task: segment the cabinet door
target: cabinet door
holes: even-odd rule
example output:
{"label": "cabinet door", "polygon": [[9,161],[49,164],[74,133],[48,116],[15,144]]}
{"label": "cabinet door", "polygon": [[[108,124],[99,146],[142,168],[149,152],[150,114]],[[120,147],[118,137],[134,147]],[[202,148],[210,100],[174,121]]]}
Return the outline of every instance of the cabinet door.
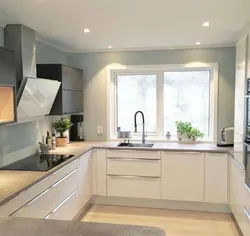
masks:
{"label": "cabinet door", "polygon": [[63,90],[62,89],[63,103],[62,101],[63,107],[63,114],[68,114],[82,112],[83,110],[83,92],[81,91]]}
{"label": "cabinet door", "polygon": [[189,201],[204,202],[204,153],[172,152],[164,152],[162,156],[162,198],[164,199],[182,201]]}
{"label": "cabinet door", "polygon": [[[245,192],[245,186],[244,182],[245,178],[245,172],[243,168],[235,161],[233,157],[231,157],[230,166],[230,183],[229,200],[229,204],[233,214],[237,222],[243,233],[246,231],[247,225],[246,216],[244,210]],[[249,234],[244,234],[247,235]]]}
{"label": "cabinet door", "polygon": [[[244,141],[245,125],[245,117],[244,113],[245,105],[245,100],[244,96],[246,91],[246,81],[247,77],[246,73],[247,53],[247,41],[248,37],[244,36],[237,42],[236,51],[236,67],[235,90],[235,104],[234,131],[234,142],[235,152],[238,153],[242,153],[242,146],[243,148],[242,142]],[[235,159],[243,166],[244,166],[243,157],[243,155],[235,155]]]}
{"label": "cabinet door", "polygon": [[83,74],[82,70],[68,67],[66,66],[62,66],[62,83],[63,89],[74,90],[82,90],[83,88]]}
{"label": "cabinet door", "polygon": [[78,188],[79,206],[79,210],[89,201],[92,196],[92,153],[91,151],[81,157],[80,158],[78,170]]}
{"label": "cabinet door", "polygon": [[228,202],[228,155],[226,154],[210,153],[206,153],[205,156],[205,202],[216,203],[223,203],[227,204]]}

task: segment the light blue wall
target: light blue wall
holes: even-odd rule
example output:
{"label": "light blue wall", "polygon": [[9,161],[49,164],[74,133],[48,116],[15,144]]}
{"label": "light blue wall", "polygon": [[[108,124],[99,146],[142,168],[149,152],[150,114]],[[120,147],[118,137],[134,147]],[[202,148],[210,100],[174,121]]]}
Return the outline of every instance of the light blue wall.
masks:
{"label": "light blue wall", "polygon": [[[219,138],[221,128],[234,125],[234,95],[235,73],[235,55],[236,51],[235,47],[228,47],[224,48],[191,49],[173,50],[149,51],[123,52],[97,53],[83,53],[69,54],[69,65],[84,69],[84,132],[87,140],[96,140],[101,139],[105,140],[107,137],[107,121],[109,114],[107,114],[107,72],[106,67],[111,64],[115,63],[123,65],[147,65],[170,64],[183,64],[195,62],[214,63],[219,63],[219,83],[218,106],[218,117],[216,117],[218,126],[218,136]],[[96,134],[96,127],[101,125],[104,127],[104,135],[101,137]]]}

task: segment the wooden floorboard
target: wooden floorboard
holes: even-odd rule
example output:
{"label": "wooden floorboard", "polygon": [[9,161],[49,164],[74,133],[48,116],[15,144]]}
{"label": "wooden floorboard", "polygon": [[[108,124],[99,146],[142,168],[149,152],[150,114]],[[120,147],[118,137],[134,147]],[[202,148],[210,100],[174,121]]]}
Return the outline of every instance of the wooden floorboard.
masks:
{"label": "wooden floorboard", "polygon": [[239,236],[239,235],[230,214],[225,214],[209,213],[197,212],[181,211],[169,210],[153,209],[129,207],[110,206],[98,205],[94,205],[86,214],[82,220],[88,222],[108,223],[117,224],[123,224],[158,227],[162,229],[166,232],[166,236]]}

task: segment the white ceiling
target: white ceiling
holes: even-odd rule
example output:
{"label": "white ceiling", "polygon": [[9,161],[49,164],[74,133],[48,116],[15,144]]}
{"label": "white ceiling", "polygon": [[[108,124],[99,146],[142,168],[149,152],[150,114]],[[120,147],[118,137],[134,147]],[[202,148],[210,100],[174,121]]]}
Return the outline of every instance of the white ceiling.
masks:
{"label": "white ceiling", "polygon": [[[238,34],[240,30],[250,19],[250,0],[135,0],[29,0],[0,0],[0,23],[3,25],[10,23],[20,23],[28,26],[36,30],[39,38],[45,40],[49,43],[65,49],[65,51],[100,51],[107,50],[108,46],[112,45],[114,50],[125,50],[154,49],[178,47],[193,47],[197,41],[201,41],[201,46],[208,46],[231,45],[235,43]],[[208,28],[202,27],[202,22],[209,20],[212,25]],[[84,34],[84,28],[88,28],[92,31],[88,34]]]}

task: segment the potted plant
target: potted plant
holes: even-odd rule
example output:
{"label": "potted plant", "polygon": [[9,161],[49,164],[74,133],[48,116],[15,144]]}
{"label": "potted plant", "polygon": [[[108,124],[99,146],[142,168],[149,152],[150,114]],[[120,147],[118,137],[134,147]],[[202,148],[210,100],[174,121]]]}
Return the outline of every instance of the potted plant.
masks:
{"label": "potted plant", "polygon": [[203,133],[201,133],[198,129],[193,127],[191,123],[192,122],[188,122],[176,121],[175,124],[176,124],[177,132],[177,136],[180,142],[183,139],[191,140],[192,141],[196,141],[197,138],[201,138],[203,137]]}
{"label": "potted plant", "polygon": [[56,132],[60,134],[60,136],[56,138],[56,146],[59,147],[63,147],[67,146],[67,140],[65,136],[64,138],[64,132],[70,129],[73,124],[71,123],[70,119],[65,117],[61,117],[60,119],[55,121],[52,126],[55,130]]}

